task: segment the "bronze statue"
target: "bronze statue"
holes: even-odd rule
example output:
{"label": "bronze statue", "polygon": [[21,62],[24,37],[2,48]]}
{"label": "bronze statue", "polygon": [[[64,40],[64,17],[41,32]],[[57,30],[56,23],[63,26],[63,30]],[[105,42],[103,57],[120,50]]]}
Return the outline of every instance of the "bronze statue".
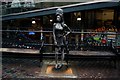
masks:
{"label": "bronze statue", "polygon": [[[60,69],[63,65],[63,61],[64,61],[65,54],[63,50],[65,47],[66,49],[66,37],[71,31],[69,27],[64,23],[63,12],[64,11],[60,8],[59,7],[56,11],[56,20],[54,24],[53,25],[53,35],[55,47],[55,51],[57,49],[56,53],[55,54],[55,60],[56,64],[55,67],[56,69]],[[59,61],[58,58],[59,57],[58,54],[61,54],[61,61],[59,64],[58,61]]]}

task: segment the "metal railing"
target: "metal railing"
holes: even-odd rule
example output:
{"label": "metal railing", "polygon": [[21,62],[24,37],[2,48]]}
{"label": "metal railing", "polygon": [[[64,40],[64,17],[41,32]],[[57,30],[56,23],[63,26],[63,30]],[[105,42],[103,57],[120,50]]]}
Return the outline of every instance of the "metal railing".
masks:
{"label": "metal railing", "polygon": [[[113,48],[119,48],[120,50],[120,32],[77,32],[73,31],[68,37],[67,35],[67,40],[69,47],[70,50],[81,50],[85,51],[89,50],[96,51],[110,51],[112,47]],[[18,30],[1,30],[2,32],[2,47],[7,47],[22,48],[39,49],[41,45],[41,37],[43,38],[45,43],[44,44],[45,46],[49,46],[49,49],[50,47],[52,51],[52,46],[54,45],[53,42],[54,44],[52,33],[52,31],[34,31]]]}

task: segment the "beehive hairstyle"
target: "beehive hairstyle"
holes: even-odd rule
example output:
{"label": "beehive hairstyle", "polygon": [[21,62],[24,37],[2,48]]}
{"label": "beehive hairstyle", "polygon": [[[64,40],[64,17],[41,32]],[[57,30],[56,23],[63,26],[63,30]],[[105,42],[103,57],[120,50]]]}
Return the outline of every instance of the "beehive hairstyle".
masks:
{"label": "beehive hairstyle", "polygon": [[59,7],[56,11],[56,15],[59,15],[57,14],[62,15],[63,15],[63,10],[60,8]]}
{"label": "beehive hairstyle", "polygon": [[[60,8],[59,7],[56,11],[55,22],[56,23],[60,23],[64,24],[64,23],[63,10]],[[61,21],[57,22],[59,21],[56,20],[58,15],[59,17],[60,15]]]}

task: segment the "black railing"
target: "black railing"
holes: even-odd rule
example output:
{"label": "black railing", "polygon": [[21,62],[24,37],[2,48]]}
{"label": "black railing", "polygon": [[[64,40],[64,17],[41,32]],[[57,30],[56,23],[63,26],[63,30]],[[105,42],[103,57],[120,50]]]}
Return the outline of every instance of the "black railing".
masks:
{"label": "black railing", "polygon": [[[74,32],[74,31],[68,36],[67,37],[68,45],[70,50],[81,50],[85,51],[89,50],[96,51],[111,51],[112,48],[118,48],[119,51],[120,47],[120,33],[118,32]],[[49,46],[49,47],[55,44],[53,44],[54,41],[53,40],[52,31],[33,31],[17,30],[1,30],[2,32],[2,47],[24,48],[39,49],[41,45],[41,36],[44,40],[44,44],[45,46]],[[32,32],[35,34],[30,34],[30,32]]]}

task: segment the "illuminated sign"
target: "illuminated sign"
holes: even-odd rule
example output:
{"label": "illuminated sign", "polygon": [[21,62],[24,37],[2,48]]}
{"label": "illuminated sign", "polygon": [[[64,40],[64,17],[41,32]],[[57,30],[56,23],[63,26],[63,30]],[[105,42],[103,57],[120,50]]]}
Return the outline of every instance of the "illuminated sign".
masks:
{"label": "illuminated sign", "polygon": [[35,35],[35,32],[29,32],[29,35]]}

